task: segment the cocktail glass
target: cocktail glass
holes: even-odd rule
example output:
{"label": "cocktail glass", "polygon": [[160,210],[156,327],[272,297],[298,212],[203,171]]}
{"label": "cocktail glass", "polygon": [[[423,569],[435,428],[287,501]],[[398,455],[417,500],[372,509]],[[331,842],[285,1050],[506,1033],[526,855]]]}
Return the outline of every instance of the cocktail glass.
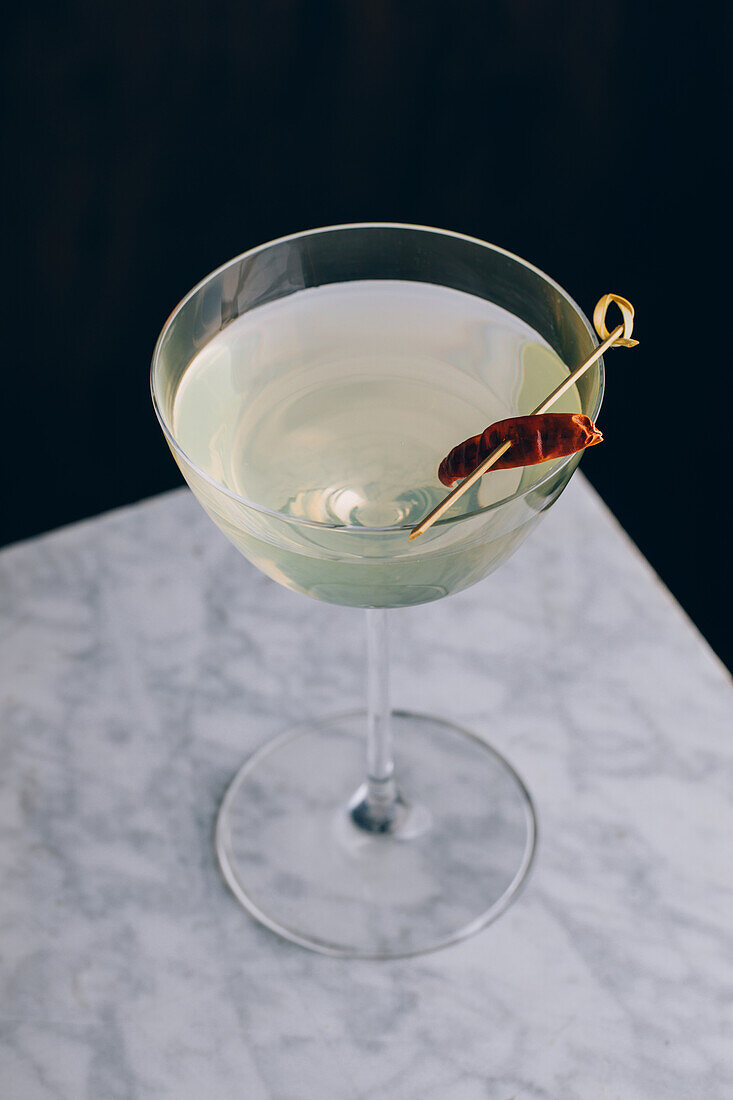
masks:
{"label": "cocktail glass", "polygon": [[[370,512],[367,498],[360,514],[313,519],[306,502],[311,485],[303,484],[304,509],[280,510],[261,500],[247,498],[187,453],[176,418],[176,397],[187,369],[217,335],[243,315],[278,304],[278,316],[296,308],[312,288],[368,282],[385,290],[408,283],[460,292],[465,303],[490,302],[529,325],[571,369],[597,346],[591,325],[571,298],[540,270],[502,249],[459,234],[417,226],[371,223],[331,227],[286,237],[246,252],[207,277],[175,309],[156,344],[151,375],[153,402],[167,442],[189,486],[214,522],[248,559],[281,584],[317,599],[367,609],[367,709],[308,721],[264,745],[247,760],[230,785],[219,813],[215,844],[225,879],[245,909],[268,928],[303,946],[331,955],[376,958],[403,957],[433,950],[473,934],[501,913],[520,889],[532,861],[537,827],[530,795],[510,764],[479,735],[432,716],[390,710],[388,685],[387,609],[432,601],[472,585],[497,568],[517,548],[565,488],[581,457],[577,455],[520,471],[508,490],[469,494],[427,533],[410,543],[407,535],[432,503],[406,491],[407,506],[395,513]],[[458,383],[493,387],[507,408],[526,413],[544,396],[542,372],[514,364],[485,375],[475,327],[467,325],[462,337],[439,353]],[[286,360],[263,356],[261,333],[240,364],[239,390],[254,401],[275,370],[281,393],[303,385],[296,324]],[[557,408],[584,412],[595,420],[603,395],[603,365],[601,360]],[[409,402],[399,412],[406,424],[410,417]],[[333,364],[333,383],[339,383],[341,366]],[[380,317],[372,325],[379,347]]]}

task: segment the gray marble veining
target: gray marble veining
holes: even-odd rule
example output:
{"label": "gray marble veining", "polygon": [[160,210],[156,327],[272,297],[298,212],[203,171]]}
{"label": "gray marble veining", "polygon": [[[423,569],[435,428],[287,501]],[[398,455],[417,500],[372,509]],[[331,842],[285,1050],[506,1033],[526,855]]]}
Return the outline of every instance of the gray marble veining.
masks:
{"label": "gray marble veining", "polygon": [[251,921],[227,892],[213,857],[213,831],[218,802],[244,755],[295,720],[361,703],[363,642],[360,613],[299,598],[260,575],[229,546],[186,491],[177,492],[6,550],[0,556],[0,1096],[5,1100],[136,1100],[140,1098],[283,1100],[547,1100],[718,1099],[733,1097],[733,707],[727,674],[583,479],[579,476],[528,543],[494,577],[456,597],[394,614],[394,704],[433,712],[476,729],[513,762],[536,798],[541,848],[525,892],[497,922],[470,940],[430,956],[396,963],[351,962],[320,957],[280,940]]}

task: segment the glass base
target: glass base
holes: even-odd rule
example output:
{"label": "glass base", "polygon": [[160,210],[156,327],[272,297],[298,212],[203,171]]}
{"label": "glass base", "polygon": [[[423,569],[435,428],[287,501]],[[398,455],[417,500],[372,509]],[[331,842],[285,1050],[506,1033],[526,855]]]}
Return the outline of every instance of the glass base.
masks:
{"label": "glass base", "polygon": [[499,915],[517,894],[528,873],[535,847],[536,823],[531,799],[519,777],[498,753],[473,734],[436,718],[402,712],[393,713],[395,771],[401,794],[395,827],[383,832],[368,832],[358,824],[363,791],[366,714],[357,712],[298,726],[262,747],[240,769],[225,796],[218,818],[216,847],[224,877],[245,909],[268,928],[303,946],[329,955],[368,958],[397,958],[431,951],[473,934]]}

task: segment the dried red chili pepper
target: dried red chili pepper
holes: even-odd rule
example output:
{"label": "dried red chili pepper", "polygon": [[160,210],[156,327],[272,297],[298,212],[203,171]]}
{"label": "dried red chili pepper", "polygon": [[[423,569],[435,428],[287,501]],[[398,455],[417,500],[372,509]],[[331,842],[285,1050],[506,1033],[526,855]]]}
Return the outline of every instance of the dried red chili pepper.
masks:
{"label": "dried red chili pepper", "polygon": [[601,442],[604,436],[585,414],[544,413],[505,419],[491,425],[481,434],[470,438],[457,445],[440,463],[438,477],[442,484],[452,487],[460,480],[470,475],[491,452],[503,442],[511,441],[512,445],[497,461],[491,469],[499,470],[531,465],[572,454]]}

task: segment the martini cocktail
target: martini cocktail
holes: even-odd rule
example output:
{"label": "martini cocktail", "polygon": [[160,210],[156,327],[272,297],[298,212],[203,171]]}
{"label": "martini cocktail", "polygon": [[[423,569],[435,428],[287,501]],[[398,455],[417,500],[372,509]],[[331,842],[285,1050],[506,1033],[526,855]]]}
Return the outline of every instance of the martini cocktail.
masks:
{"label": "martini cocktail", "polygon": [[[279,583],[318,600],[368,609],[368,711],[307,723],[263,747],[244,765],[224,800],[217,832],[218,854],[227,880],[244,906],[265,924],[299,943],[333,954],[390,957],[426,951],[465,936],[498,915],[515,893],[529,868],[534,844],[534,817],[528,794],[510,766],[480,738],[434,718],[390,712],[387,684],[386,609],[429,602],[465,588],[491,572],[514,551],[567,484],[580,456],[485,475],[431,531],[410,543],[409,532],[446,493],[437,476],[439,461],[455,444],[493,422],[532,410],[594,346],[593,332],[578,308],[556,284],[517,257],[467,237],[419,227],[378,224],[334,227],[276,241],[236,259],[201,283],[175,310],[157,345],[151,378],[156,409],[174,456],[203,507],[243,554]],[[597,413],[602,393],[601,364],[563,397],[557,411]]]}

